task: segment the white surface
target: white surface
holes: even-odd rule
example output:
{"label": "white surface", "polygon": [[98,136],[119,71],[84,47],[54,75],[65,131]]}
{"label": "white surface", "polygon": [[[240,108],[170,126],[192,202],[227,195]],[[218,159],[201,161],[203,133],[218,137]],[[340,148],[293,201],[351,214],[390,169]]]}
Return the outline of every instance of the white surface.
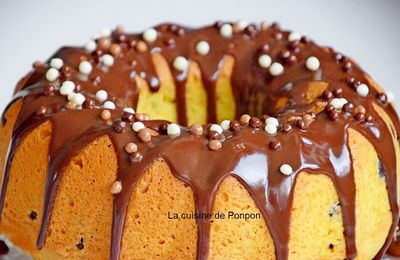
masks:
{"label": "white surface", "polygon": [[238,1],[204,0],[199,1],[167,0],[154,1],[148,0],[135,1],[99,0],[95,1],[71,0],[24,1],[20,0],[0,0],[0,113],[10,99],[16,82],[28,71],[35,60],[45,60],[62,45],[84,45],[94,33],[105,27],[114,27],[121,24],[129,31],[141,31],[153,25],[167,21],[196,26],[212,23],[216,20],[233,20],[244,19],[255,22],[265,20],[269,22],[278,21],[282,27],[307,34],[321,44],[328,45],[352,57],[385,88],[394,92],[396,97],[400,97],[400,53],[400,34],[398,33],[400,24],[400,0],[379,0],[327,1],[315,0],[311,1],[255,0]]}

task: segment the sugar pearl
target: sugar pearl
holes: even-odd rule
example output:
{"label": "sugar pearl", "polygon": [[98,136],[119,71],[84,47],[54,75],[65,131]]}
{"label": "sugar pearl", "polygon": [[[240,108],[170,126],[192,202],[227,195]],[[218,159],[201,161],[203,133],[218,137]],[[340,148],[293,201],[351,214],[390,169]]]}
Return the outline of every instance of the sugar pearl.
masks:
{"label": "sugar pearl", "polygon": [[269,68],[269,72],[272,76],[276,76],[280,75],[284,72],[284,68],[280,63],[276,62],[274,62]]}
{"label": "sugar pearl", "polygon": [[70,81],[64,81],[61,86],[60,89],[60,94],[64,96],[67,96],[71,94],[75,90],[75,86],[74,82]]}
{"label": "sugar pearl", "polygon": [[85,46],[86,51],[90,53],[96,50],[97,46],[96,42],[93,40],[91,40],[87,42]]}
{"label": "sugar pearl", "polygon": [[219,140],[210,140],[208,144],[209,149],[215,151],[221,149],[222,145],[221,141]]}
{"label": "sugar pearl", "polygon": [[64,63],[62,59],[58,58],[54,58],[50,60],[50,67],[57,69],[61,69],[63,67]]}
{"label": "sugar pearl", "polygon": [[280,167],[280,172],[285,175],[291,175],[293,172],[293,170],[291,166],[287,164],[282,164]]}
{"label": "sugar pearl", "polygon": [[108,110],[103,110],[101,113],[100,117],[105,121],[109,120],[110,118],[111,120],[111,112]]}
{"label": "sugar pearl", "polygon": [[196,135],[199,136],[203,134],[203,126],[200,124],[193,124],[190,129],[190,133],[191,132]]}
{"label": "sugar pearl", "polygon": [[113,194],[119,194],[122,190],[122,183],[120,181],[116,181],[111,185],[110,190],[110,192]]}
{"label": "sugar pearl", "polygon": [[266,133],[270,134],[271,135],[275,135],[277,132],[277,127],[273,124],[269,123],[271,124],[266,124],[264,129]]}
{"label": "sugar pearl", "polygon": [[78,94],[75,94],[71,100],[72,102],[78,106],[80,106],[84,103],[86,99],[84,95],[80,93],[76,93]]}
{"label": "sugar pearl", "polygon": [[300,33],[296,32],[291,32],[288,37],[288,39],[290,42],[297,41],[301,40],[302,36]]}
{"label": "sugar pearl", "polygon": [[100,36],[103,37],[110,37],[112,33],[111,29],[107,28],[103,28],[100,32]]}
{"label": "sugar pearl", "polygon": [[138,135],[138,136],[141,141],[146,143],[151,141],[151,136],[152,138],[150,130],[147,128],[146,128],[139,130]]}
{"label": "sugar pearl", "polygon": [[244,20],[239,20],[236,24],[236,25],[240,31],[243,31],[249,24],[249,22]]}
{"label": "sugar pearl", "polygon": [[186,70],[189,64],[188,60],[184,57],[183,56],[179,56],[177,57],[176,57],[173,63],[174,68],[179,71],[183,71]]}
{"label": "sugar pearl", "polygon": [[393,92],[389,91],[387,93],[386,91],[387,101],[388,102],[390,103],[394,101],[394,96]]}
{"label": "sugar pearl", "polygon": [[55,81],[56,80],[57,80],[60,75],[60,72],[58,70],[54,68],[50,68],[46,73],[46,75],[45,75],[47,80],[51,82]]}
{"label": "sugar pearl", "polygon": [[218,133],[218,134],[222,134],[223,132],[223,128],[219,125],[217,124],[213,124],[212,126],[211,124],[210,131],[214,131]]}
{"label": "sugar pearl", "polygon": [[180,128],[177,124],[173,123],[172,123],[167,126],[167,133],[169,137],[176,137],[180,135],[181,134],[181,130]]}
{"label": "sugar pearl", "polygon": [[268,117],[265,121],[266,124],[271,124],[277,127],[279,126],[279,122],[277,118],[273,117]]}
{"label": "sugar pearl", "polygon": [[110,101],[106,101],[103,105],[103,108],[110,109],[115,109],[116,107],[114,103],[115,102]]}
{"label": "sugar pearl", "polygon": [[368,95],[369,91],[369,89],[367,85],[365,84],[362,84],[358,85],[356,90],[358,94],[359,95],[363,97],[366,97]]}
{"label": "sugar pearl", "polygon": [[222,25],[220,29],[220,33],[223,37],[227,38],[231,38],[233,35],[233,29],[231,25],[229,24],[225,24],[223,25]]}
{"label": "sugar pearl", "polygon": [[149,28],[145,30],[143,34],[143,38],[146,42],[151,43],[155,41],[157,39],[158,33],[154,28]]}
{"label": "sugar pearl", "polygon": [[222,129],[225,131],[229,130],[230,128],[230,120],[223,120],[220,125],[221,125]]}
{"label": "sugar pearl", "polygon": [[108,96],[108,95],[107,91],[103,90],[100,90],[96,92],[96,98],[99,102],[103,102],[107,100]]}
{"label": "sugar pearl", "polygon": [[81,61],[83,62],[80,62],[79,66],[79,70],[82,74],[86,74],[87,75],[91,73],[92,71],[92,66],[90,62],[86,61]]}
{"label": "sugar pearl", "polygon": [[208,54],[210,50],[210,46],[208,42],[206,41],[199,41],[196,46],[196,51],[201,55],[206,55]]}
{"label": "sugar pearl", "polygon": [[135,114],[135,110],[133,108],[129,107],[125,108],[124,107],[123,111],[128,113]]}
{"label": "sugar pearl", "polygon": [[131,142],[125,145],[125,151],[130,154],[135,153],[133,152],[137,152],[138,148],[136,144],[132,142]]}
{"label": "sugar pearl", "polygon": [[306,64],[306,68],[312,71],[317,71],[320,67],[320,63],[318,59],[319,58],[317,58],[313,56],[312,56],[308,58],[307,57]]}
{"label": "sugar pearl", "polygon": [[344,98],[335,98],[331,100],[330,104],[334,106],[333,107],[337,110],[342,110],[342,107],[347,103],[349,102]]}
{"label": "sugar pearl", "polygon": [[114,57],[109,54],[106,54],[102,56],[101,59],[103,64],[110,67],[111,66],[114,64]]}
{"label": "sugar pearl", "polygon": [[259,66],[263,68],[267,68],[271,66],[272,60],[270,56],[266,54],[261,54],[263,55],[259,56],[258,61]]}
{"label": "sugar pearl", "polygon": [[146,128],[145,127],[145,125],[141,122],[134,122],[132,125],[132,127],[133,131],[138,132],[142,129]]}

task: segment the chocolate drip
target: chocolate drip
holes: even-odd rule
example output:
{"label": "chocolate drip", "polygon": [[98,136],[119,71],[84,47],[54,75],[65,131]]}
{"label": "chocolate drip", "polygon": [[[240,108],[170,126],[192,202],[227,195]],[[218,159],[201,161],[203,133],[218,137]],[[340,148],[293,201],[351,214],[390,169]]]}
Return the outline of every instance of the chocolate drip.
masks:
{"label": "chocolate drip", "polygon": [[[169,24],[156,27],[159,35],[156,41],[144,47],[141,34],[129,35],[115,31],[110,40],[121,48],[121,52],[115,55],[115,64],[110,68],[104,69],[99,62],[100,56],[110,51],[100,46],[96,52],[89,54],[81,48],[64,47],[53,56],[65,60],[60,79],[52,83],[45,81],[46,67],[36,69],[20,82],[14,101],[22,98],[23,104],[15,125],[6,164],[0,201],[0,211],[3,207],[11,164],[17,148],[27,133],[48,119],[52,125],[52,133],[42,223],[37,243],[38,249],[44,246],[56,194],[65,169],[79,150],[98,137],[108,134],[113,144],[118,162],[117,180],[121,182],[123,188],[120,194],[114,194],[111,250],[110,259],[119,259],[127,208],[136,183],[152,163],[160,158],[166,161],[175,177],[189,185],[194,193],[196,213],[212,213],[217,189],[226,177],[233,176],[239,180],[248,191],[262,214],[274,241],[277,259],[288,259],[289,229],[294,187],[297,175],[303,171],[313,174],[324,174],[330,177],[337,191],[343,215],[347,258],[353,258],[357,256],[355,232],[355,187],[353,163],[348,143],[348,129],[354,129],[364,135],[376,149],[380,162],[380,172],[386,180],[393,222],[387,240],[375,258],[380,258],[389,246],[399,218],[397,201],[396,158],[391,133],[400,129],[397,116],[393,108],[386,103],[374,100],[379,91],[371,88],[368,98],[358,96],[352,85],[355,81],[368,82],[363,71],[354,64],[348,68],[347,59],[328,48],[322,48],[306,39],[288,43],[288,32],[282,31],[275,25],[256,31],[248,27],[244,32],[236,33],[230,39],[220,36],[218,25],[195,30]],[[136,83],[137,76],[146,80],[151,91],[157,92],[160,87],[152,57],[153,53],[160,53],[171,66],[176,56],[183,56],[199,64],[203,84],[208,96],[207,110],[209,122],[216,122],[216,85],[225,55],[231,55],[235,60],[231,81],[236,103],[236,115],[249,112],[253,115],[268,113],[276,115],[282,123],[308,113],[323,100],[319,97],[310,103],[303,97],[309,82],[322,81],[329,83],[328,89],[343,96],[355,106],[362,105],[373,119],[367,122],[347,112],[339,113],[333,117],[319,112],[311,125],[300,124],[299,128],[290,123],[293,129],[289,134],[281,130],[274,136],[267,135],[261,128],[242,126],[240,131],[223,131],[222,148],[216,151],[208,149],[207,130],[201,137],[190,133],[188,128],[182,127],[182,135],[173,139],[162,133],[162,126],[169,123],[161,120],[143,121],[148,128],[161,132],[147,143],[142,142],[131,130],[129,124],[123,125],[117,133],[112,125],[101,119],[100,102],[94,101],[95,109],[66,109],[67,100],[57,93],[48,93],[49,86],[58,89],[63,80],[73,80],[87,98],[93,98],[97,90],[106,89],[118,108],[111,112],[110,123],[121,119],[124,107],[137,105],[139,89]],[[181,125],[187,125],[185,93],[188,69],[180,73],[171,68],[177,91],[178,120]],[[210,240],[210,220],[198,219],[197,259],[207,259]],[[257,57],[265,52],[274,60],[281,62],[285,69],[284,74],[275,78],[257,64]],[[131,161],[123,146],[132,141],[138,144],[142,157],[136,161]],[[374,108],[373,103],[385,109],[395,124],[396,129],[389,129]],[[318,57],[322,67],[316,72],[308,71],[303,64],[308,56]],[[80,60],[88,60],[95,65],[90,76],[83,76],[77,69]],[[196,52],[194,46],[201,40],[207,40],[211,47],[210,52],[203,56]],[[280,173],[279,167],[283,164],[289,164],[295,171],[289,176]],[[270,149],[268,144],[273,140],[279,140],[280,150]],[[285,106],[278,108],[273,107],[282,97],[288,100]],[[2,124],[6,125],[7,119],[3,113]],[[43,113],[36,112],[44,107]]]}

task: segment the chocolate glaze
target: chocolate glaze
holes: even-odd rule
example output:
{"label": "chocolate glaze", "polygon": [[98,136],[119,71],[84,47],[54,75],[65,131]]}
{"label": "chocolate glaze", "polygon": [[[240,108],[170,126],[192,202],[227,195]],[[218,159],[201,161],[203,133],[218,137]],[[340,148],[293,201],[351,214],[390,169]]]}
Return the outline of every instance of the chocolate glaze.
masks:
{"label": "chocolate glaze", "polygon": [[[398,118],[393,108],[388,103],[376,101],[377,90],[370,86],[370,94],[367,98],[358,96],[353,86],[356,82],[369,83],[364,73],[354,62],[328,48],[322,48],[305,38],[300,41],[289,43],[287,39],[289,32],[281,30],[276,24],[257,30],[252,24],[242,32],[235,32],[232,38],[224,38],[219,33],[220,22],[215,25],[195,30],[176,25],[166,24],[155,27],[159,33],[156,41],[147,45],[147,50],[140,52],[136,46],[143,44],[141,34],[125,34],[118,29],[112,33],[111,42],[120,46],[122,51],[115,56],[115,65],[106,69],[100,65],[99,56],[111,51],[100,44],[96,51],[89,54],[83,48],[63,47],[54,56],[64,60],[60,79],[52,83],[45,81],[46,65],[37,67],[19,83],[14,100],[23,99],[22,107],[15,125],[6,164],[0,202],[0,210],[3,208],[10,168],[16,149],[26,134],[43,122],[50,121],[53,127],[49,156],[49,163],[45,194],[42,224],[37,244],[39,249],[45,245],[47,231],[57,190],[65,168],[81,148],[98,137],[108,135],[112,141],[118,160],[118,179],[122,184],[122,192],[114,196],[112,235],[110,259],[119,259],[123,230],[128,203],[136,183],[146,170],[156,160],[163,157],[176,177],[189,185],[193,189],[197,213],[212,213],[215,195],[221,182],[228,176],[234,176],[244,185],[260,210],[274,240],[277,259],[287,259],[291,208],[296,177],[301,171],[330,176],[336,188],[343,217],[347,258],[354,258],[357,254],[355,242],[355,186],[351,155],[348,143],[348,129],[352,128],[363,134],[374,146],[379,156],[380,164],[377,174],[381,174],[386,180],[393,221],[387,240],[375,258],[380,258],[388,248],[395,232],[399,216],[398,212],[396,178],[396,158],[391,134],[399,131]],[[162,132],[148,143],[142,143],[127,123],[121,133],[114,131],[113,126],[100,118],[99,102],[95,101],[96,109],[66,109],[67,100],[56,91],[48,93],[51,87],[57,90],[63,80],[71,80],[78,84],[80,91],[88,99],[93,99],[97,90],[106,89],[118,108],[112,111],[112,122],[121,119],[123,106],[136,107],[139,91],[134,77],[139,76],[148,81],[151,91],[158,91],[160,83],[151,56],[155,52],[160,53],[170,65],[177,55],[198,63],[201,70],[202,80],[208,96],[208,122],[216,122],[216,102],[215,85],[225,55],[231,55],[236,59],[231,80],[237,108],[237,117],[244,113],[260,116],[265,113],[279,117],[279,122],[291,124],[293,130],[288,133],[280,131],[274,136],[267,135],[263,130],[243,125],[239,131],[224,131],[221,150],[211,151],[207,146],[208,125],[202,136],[195,135],[182,125],[182,134],[175,139],[163,134],[162,128],[167,122],[159,120],[143,121],[147,127]],[[342,88],[334,94],[343,96],[355,106],[362,105],[373,119],[366,122],[350,113],[340,113],[333,120],[326,113],[316,113],[316,119],[310,124],[302,124],[300,129],[291,119],[311,112],[324,99],[318,98],[310,103],[303,98],[309,82],[321,80],[327,82],[330,90]],[[187,71],[179,72],[172,70],[177,90],[178,119],[180,124],[186,125],[185,102],[185,87]],[[209,254],[210,222],[206,219],[198,219],[197,259],[206,259]],[[257,58],[261,53],[266,53],[284,65],[285,71],[281,76],[274,77],[257,65]],[[143,156],[141,161],[132,164],[124,148],[127,143],[132,141],[138,144],[138,150]],[[374,109],[373,104],[380,106],[387,112],[395,124],[396,129],[389,129]],[[305,69],[305,60],[310,56],[317,56],[322,66],[316,73]],[[82,76],[77,69],[80,60],[88,60],[95,66],[90,76]],[[208,41],[211,47],[209,55],[201,56],[195,50],[195,44],[202,39]],[[279,168],[284,163],[291,165],[294,171],[289,177],[280,173]],[[283,108],[275,109],[274,104],[283,97],[289,101]],[[279,140],[280,150],[270,149],[269,144],[272,140]],[[3,126],[8,122],[4,113],[2,119]]]}

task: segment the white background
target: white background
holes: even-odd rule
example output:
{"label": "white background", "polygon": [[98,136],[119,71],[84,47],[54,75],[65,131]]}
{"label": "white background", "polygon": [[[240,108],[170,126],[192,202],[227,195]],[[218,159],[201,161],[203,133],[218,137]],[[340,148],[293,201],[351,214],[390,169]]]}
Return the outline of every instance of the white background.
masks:
{"label": "white background", "polygon": [[255,22],[265,20],[269,22],[278,21],[282,27],[305,33],[321,44],[330,46],[352,57],[385,88],[394,92],[396,97],[400,97],[400,0],[377,0],[327,1],[315,0],[311,1],[255,0],[230,1],[206,0],[197,1],[181,0],[168,0],[158,1],[152,0],[126,1],[52,0],[43,1],[33,0],[0,0],[0,114],[10,98],[16,82],[30,69],[34,60],[45,60],[62,45],[83,45],[92,35],[104,27],[114,27],[121,24],[129,31],[141,31],[150,26],[167,21],[196,26],[212,23],[216,20],[231,20],[244,19]]}

